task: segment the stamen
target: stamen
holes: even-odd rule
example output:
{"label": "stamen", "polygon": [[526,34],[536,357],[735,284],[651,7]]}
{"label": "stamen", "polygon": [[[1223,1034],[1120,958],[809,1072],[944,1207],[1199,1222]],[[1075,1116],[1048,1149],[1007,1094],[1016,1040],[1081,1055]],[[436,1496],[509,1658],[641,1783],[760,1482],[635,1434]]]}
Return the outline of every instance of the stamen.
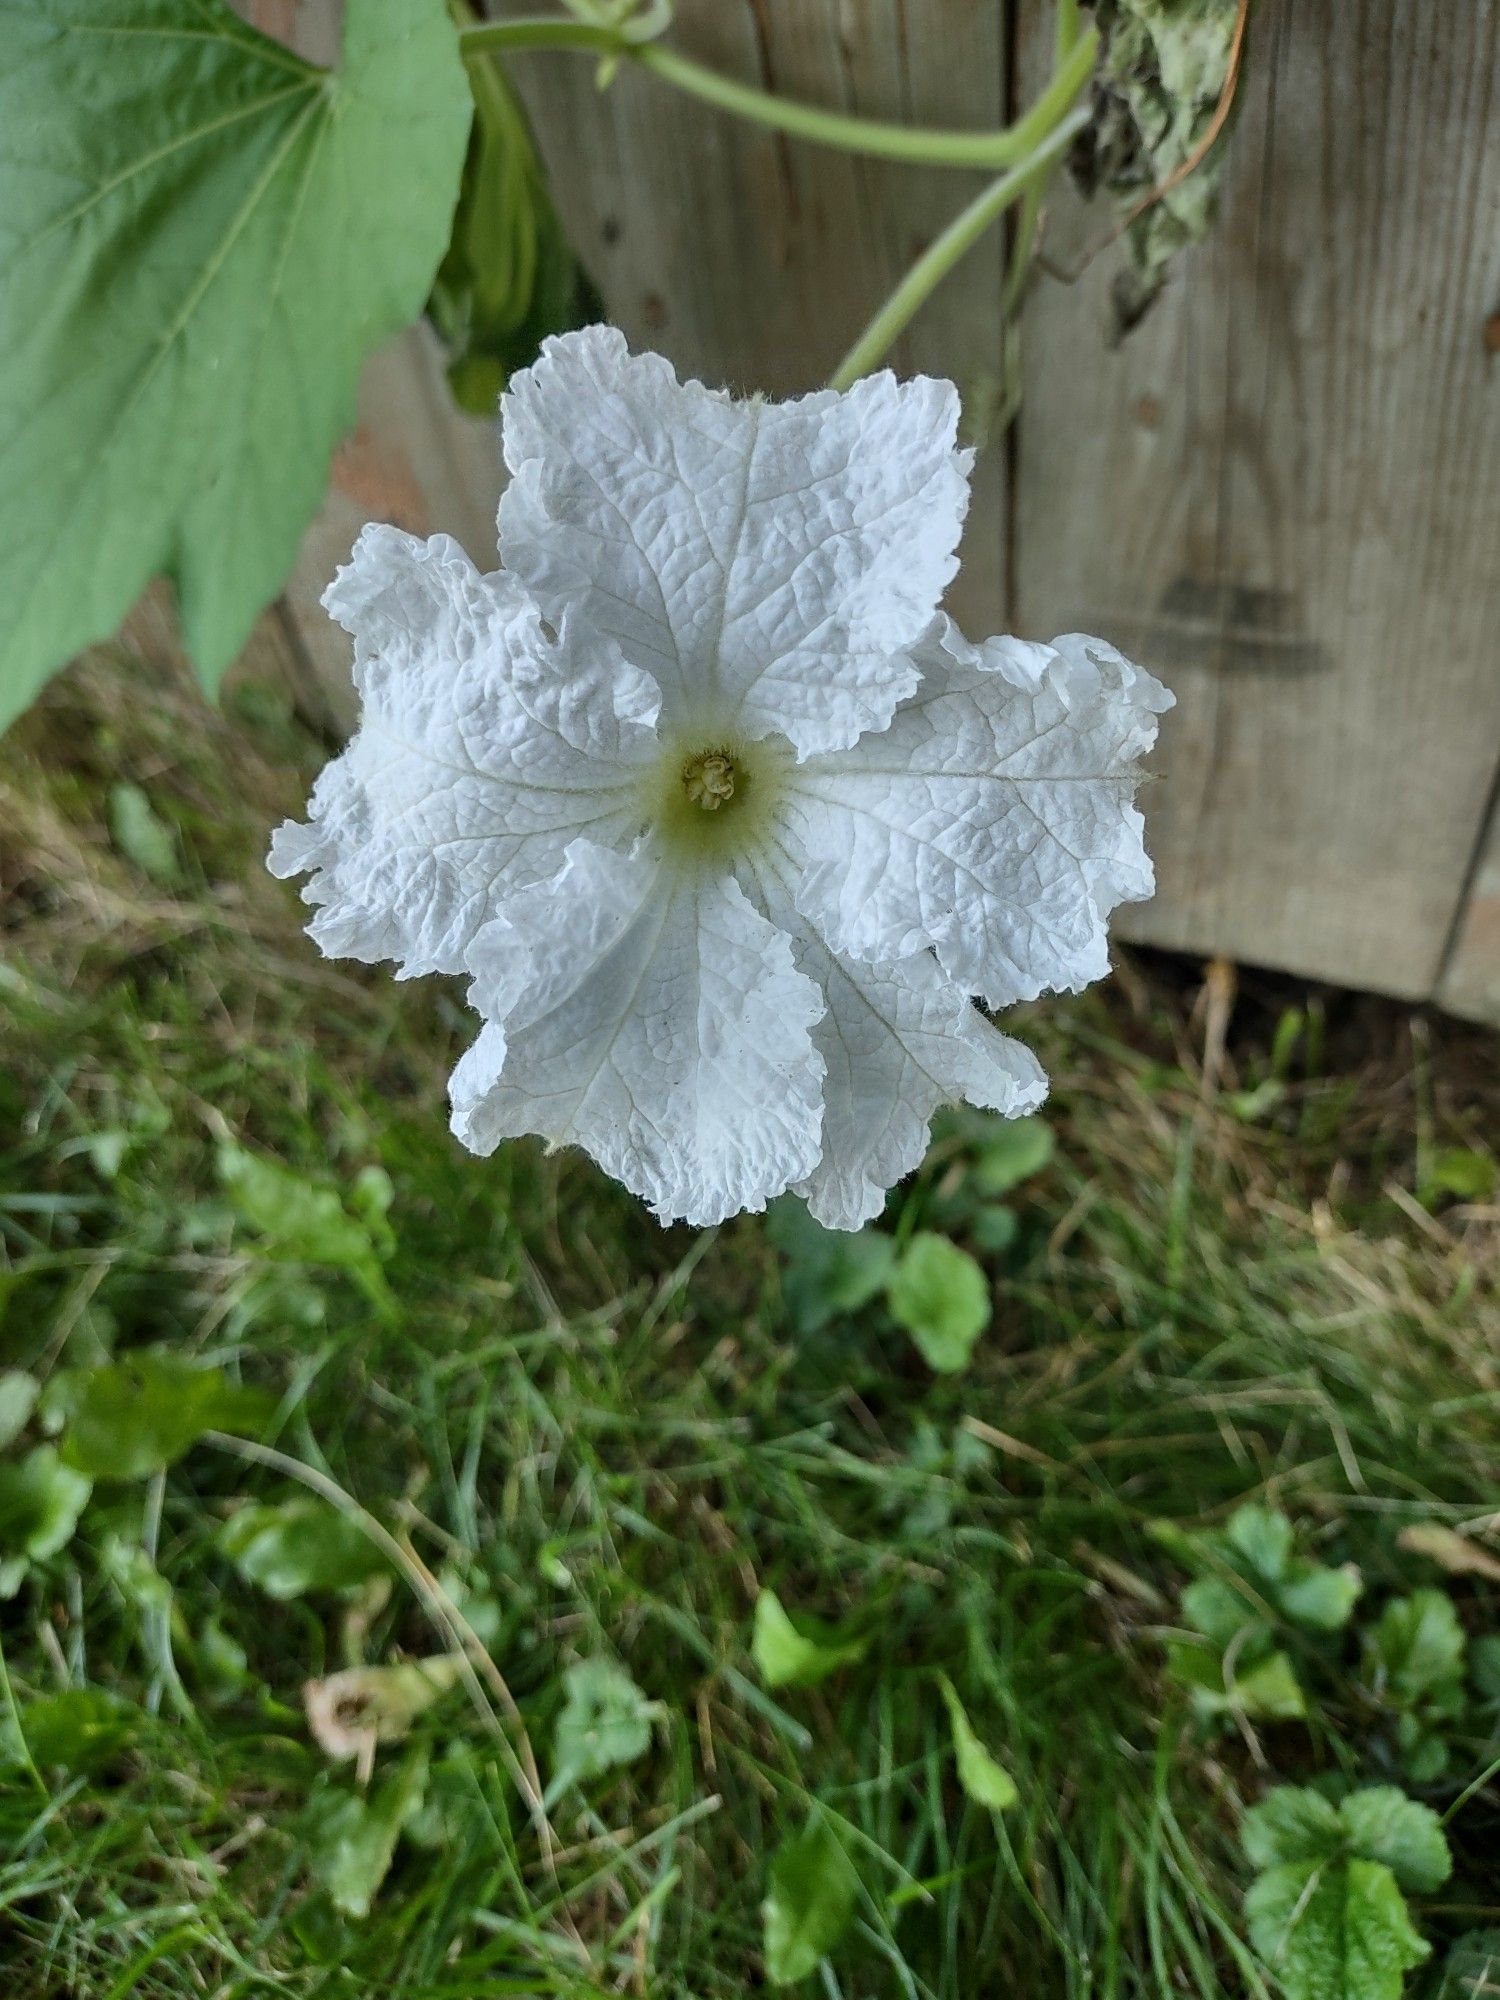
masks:
{"label": "stamen", "polygon": [[707,811],[717,811],[735,792],[736,765],[723,751],[708,751],[690,759],[683,765],[682,776],[683,787],[690,801]]}

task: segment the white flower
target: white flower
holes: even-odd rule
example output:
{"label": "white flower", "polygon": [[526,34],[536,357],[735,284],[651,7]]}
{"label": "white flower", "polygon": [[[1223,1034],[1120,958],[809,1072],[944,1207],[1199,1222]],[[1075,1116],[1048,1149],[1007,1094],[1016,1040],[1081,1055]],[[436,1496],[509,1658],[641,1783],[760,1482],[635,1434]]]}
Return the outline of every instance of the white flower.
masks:
{"label": "white flower", "polygon": [[1106,971],[1108,912],[1153,888],[1132,791],[1169,694],[1098,639],[968,644],[935,608],[954,571],[971,455],[955,447],[958,401],[951,383],[882,375],[786,404],[730,400],[597,327],[551,341],[502,402],[509,484],[499,511],[503,571],[481,576],[454,542],[368,527],[324,602],[352,634],[364,716],[357,736],[317,782],[307,825],[283,825],[270,852],[276,874],[310,873],[311,934],[327,954],[396,962],[400,976],[467,970],[484,1029],[452,1077],[453,1130],[477,1153],[524,1132],[583,1147],[666,1218],[711,1223],[794,1187],[823,1224],[852,1229],[879,1212],[887,1189],[921,1160],[934,1109],[958,1097],[1012,1115],[1039,1104],[1047,1085],[1036,1059],[977,1010],[1083,986]]}

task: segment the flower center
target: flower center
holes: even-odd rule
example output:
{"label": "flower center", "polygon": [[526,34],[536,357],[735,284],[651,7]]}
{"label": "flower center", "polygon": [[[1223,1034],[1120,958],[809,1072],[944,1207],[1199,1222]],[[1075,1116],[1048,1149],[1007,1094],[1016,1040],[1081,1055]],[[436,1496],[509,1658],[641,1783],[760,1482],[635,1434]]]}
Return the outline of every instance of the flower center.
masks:
{"label": "flower center", "polygon": [[734,795],[737,772],[736,764],[725,750],[709,750],[688,758],[682,766],[682,784],[688,800],[705,811],[715,812]]}
{"label": "flower center", "polygon": [[662,745],[661,756],[644,775],[640,800],[644,816],[678,858],[714,867],[738,862],[759,843],[770,827],[783,792],[783,779],[792,762],[790,747],[780,739],[744,739],[737,736],[709,737],[684,733],[671,736]]}

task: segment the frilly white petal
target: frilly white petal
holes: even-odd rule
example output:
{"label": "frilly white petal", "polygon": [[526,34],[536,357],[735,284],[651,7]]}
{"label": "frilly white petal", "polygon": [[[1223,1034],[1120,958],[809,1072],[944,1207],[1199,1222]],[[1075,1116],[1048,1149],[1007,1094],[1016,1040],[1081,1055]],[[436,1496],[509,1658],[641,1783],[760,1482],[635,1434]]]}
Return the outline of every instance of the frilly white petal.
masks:
{"label": "frilly white petal", "polygon": [[793,933],[796,962],[826,994],[827,1011],[812,1033],[826,1067],[822,1157],[813,1172],[796,1185],[815,1220],[831,1229],[854,1230],[881,1214],[890,1187],[921,1164],[928,1143],[932,1116],[942,1105],[963,1100],[1012,1117],[1035,1109],[1047,1096],[1047,1077],[1029,1048],[997,1031],[926,952],[895,964],[871,965],[834,955],[795,908],[789,884],[763,868],[756,879],[772,920]]}
{"label": "frilly white petal", "polygon": [[276,875],[311,874],[303,898],[317,909],[308,931],[326,955],[396,961],[403,976],[464,969],[466,949],[504,891],[553,872],[579,831],[628,844],[638,829],[637,772],[652,750],[659,695],[647,676],[569,619],[554,637],[521,587],[503,574],[481,575],[448,536],[425,542],[378,524],[367,528],[324,597],[328,609],[352,633],[363,716],[356,736],[317,781],[306,825],[288,821],[273,837],[268,864]]}
{"label": "frilly white petal", "polygon": [[1150,896],[1154,878],[1133,796],[1170,693],[1105,642],[1070,634],[1045,647],[1000,637],[973,648],[943,619],[920,654],[924,683],[884,733],[790,772],[785,838],[804,871],[797,900],[834,950],[871,962],[897,961],[929,947],[956,984],[1000,1007],[1049,990],[1079,990],[1108,971],[1107,918],[1118,903]]}
{"label": "frilly white petal", "polygon": [[557,877],[513,895],[470,948],[471,1000],[490,1023],[451,1079],[452,1129],[469,1149],[485,1155],[506,1138],[534,1132],[554,1146],[575,1143],[650,1204],[660,1218],[708,1225],[744,1209],[755,1210],[810,1171],[819,1157],[821,1063],[809,1033],[824,1005],[815,984],[794,968],[790,942],[756,912],[731,877],[674,868],[646,850],[625,856],[582,840],[573,844]]}
{"label": "frilly white petal", "polygon": [[618,331],[596,326],[547,341],[535,366],[514,376],[502,404],[503,446],[512,477],[499,509],[502,556],[553,616],[573,605],[658,681],[671,726],[786,735],[801,756],[850,744],[865,730],[882,728],[918,678],[909,658],[954,571],[972,453],[955,448],[958,400],[953,384],[922,377],[900,384],[889,372],[866,378],[845,394],[823,391],[785,404],[738,400],[677,376],[658,355],[631,356]]}

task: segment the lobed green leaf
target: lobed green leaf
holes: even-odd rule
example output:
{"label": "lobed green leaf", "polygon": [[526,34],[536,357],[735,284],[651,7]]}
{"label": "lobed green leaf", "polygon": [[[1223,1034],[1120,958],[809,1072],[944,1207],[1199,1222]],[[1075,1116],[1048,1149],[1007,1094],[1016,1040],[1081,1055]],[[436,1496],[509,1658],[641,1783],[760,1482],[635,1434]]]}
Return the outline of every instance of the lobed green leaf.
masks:
{"label": "lobed green leaf", "polygon": [[154,573],[174,579],[187,647],[211,689],[283,579],[325,486],[332,447],[352,422],[360,365],[379,342],[418,316],[447,240],[472,107],[443,0],[348,0],[342,67],[324,73],[252,30],[220,0],[36,0],[7,14],[0,75],[0,429],[8,459],[0,500],[0,727],[26,706],[49,674],[85,645],[110,635]]}

